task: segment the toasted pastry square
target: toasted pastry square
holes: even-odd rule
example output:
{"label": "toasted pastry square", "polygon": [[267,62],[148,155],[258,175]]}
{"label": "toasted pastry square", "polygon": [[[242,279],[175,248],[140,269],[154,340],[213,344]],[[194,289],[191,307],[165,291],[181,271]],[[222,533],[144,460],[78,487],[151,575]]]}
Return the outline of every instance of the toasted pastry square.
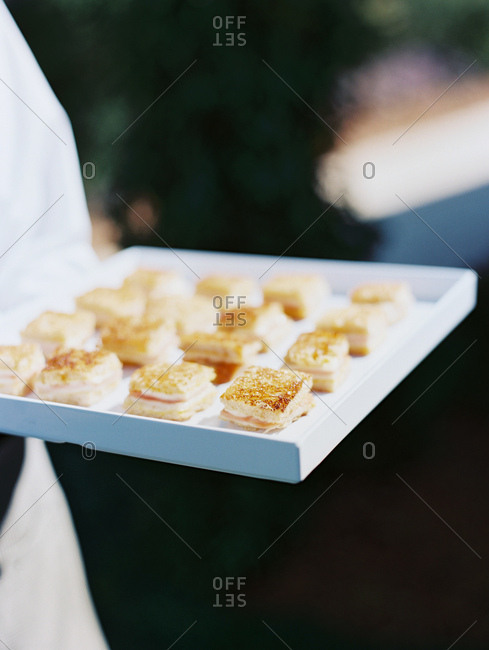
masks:
{"label": "toasted pastry square", "polygon": [[414,301],[413,293],[408,283],[402,282],[370,282],[358,286],[351,292],[351,299],[354,304],[372,304],[382,307],[386,315],[389,324],[396,322],[406,316]]}
{"label": "toasted pastry square", "polygon": [[281,303],[266,303],[259,307],[244,307],[241,309],[236,309],[221,311],[219,315],[219,327],[225,329],[229,330],[238,335],[248,338],[253,335],[263,342],[261,351],[266,352],[268,347],[273,347],[281,343],[286,336],[291,332],[292,325],[292,321],[284,312]]}
{"label": "toasted pastry square", "polygon": [[212,305],[212,300],[208,297],[196,295],[191,297],[175,296],[167,296],[156,299],[149,299],[146,310],[146,315],[150,317],[160,318],[174,323],[178,334],[181,336],[196,331],[213,331],[217,322],[218,312]]}
{"label": "toasted pastry square", "polygon": [[373,350],[384,340],[387,330],[387,319],[383,310],[377,306],[355,304],[346,307],[331,309],[317,322],[317,330],[327,330],[346,334],[349,344],[350,354],[363,356],[368,354]]}
{"label": "toasted pastry square", "polygon": [[349,355],[349,346],[347,336],[340,333],[325,331],[302,333],[288,351],[284,360],[287,366],[294,370],[302,371],[312,377],[314,390],[332,392],[339,386],[346,377],[349,371],[351,359]]}
{"label": "toasted pastry square", "polygon": [[197,283],[196,290],[196,294],[207,296],[213,299],[213,306],[217,309],[226,309],[239,308],[245,305],[249,304],[258,289],[256,283],[248,277],[219,274],[214,274],[203,278]]}
{"label": "toasted pastry square", "polygon": [[29,392],[34,379],[44,366],[45,360],[40,345],[33,343],[25,343],[18,345],[4,345],[0,346],[0,392],[18,396],[23,396]]}
{"label": "toasted pastry square", "polygon": [[50,355],[59,347],[80,347],[94,334],[96,319],[94,314],[88,311],[79,310],[74,313],[64,313],[49,311],[44,312],[26,326],[21,335],[24,342],[38,343],[46,356]]}
{"label": "toasted pastry square", "polygon": [[216,390],[211,382],[214,378],[214,372],[211,368],[194,363],[183,362],[170,367],[166,364],[161,364],[142,367],[135,371],[130,380],[129,393],[124,403],[127,412],[132,414],[180,421],[189,419],[197,412],[206,408],[212,404],[216,395]]}
{"label": "toasted pastry square", "polygon": [[184,357],[186,361],[191,361],[213,367],[216,373],[215,384],[226,383],[244,366],[249,365],[254,361],[256,354],[262,349],[262,343],[253,335],[247,338],[230,330],[217,328],[213,333],[199,332],[190,334],[182,337],[182,346],[186,351]]}
{"label": "toasted pastry square", "polygon": [[307,414],[314,404],[310,388],[313,379],[307,374],[286,369],[278,370],[256,366],[252,366],[239,375],[228,388],[221,397],[223,408],[220,415],[221,419],[228,421],[245,429],[267,432],[285,427],[303,415]]}
{"label": "toasted pastry square", "polygon": [[137,292],[143,293],[147,298],[156,298],[168,295],[178,295],[186,292],[188,288],[186,282],[177,272],[170,270],[162,270],[146,268],[139,268],[124,279],[123,288]]}
{"label": "toasted pastry square", "polygon": [[176,335],[174,323],[146,316],[141,318],[130,317],[114,319],[106,323],[101,329],[101,337],[104,348],[115,353],[123,363],[141,365],[153,364],[165,361],[171,349],[176,347],[179,341]]}
{"label": "toasted pastry square", "polygon": [[297,320],[305,318],[309,316],[320,307],[325,298],[329,292],[329,286],[321,276],[312,274],[313,275],[278,275],[269,280],[263,287],[264,298],[265,302],[277,302],[281,303],[286,314]]}
{"label": "toasted pastry square", "polygon": [[133,291],[121,288],[117,289],[111,288],[96,288],[78,297],[76,300],[77,307],[94,313],[96,317],[96,324],[98,328],[112,318],[132,316],[137,317],[141,316],[144,312],[146,301],[145,296]]}
{"label": "toasted pastry square", "polygon": [[122,378],[122,365],[115,353],[100,349],[89,351],[78,349],[69,349],[61,351],[50,358],[44,368],[34,381],[34,390],[39,397],[45,400],[83,406],[89,406],[99,401],[117,387]]}

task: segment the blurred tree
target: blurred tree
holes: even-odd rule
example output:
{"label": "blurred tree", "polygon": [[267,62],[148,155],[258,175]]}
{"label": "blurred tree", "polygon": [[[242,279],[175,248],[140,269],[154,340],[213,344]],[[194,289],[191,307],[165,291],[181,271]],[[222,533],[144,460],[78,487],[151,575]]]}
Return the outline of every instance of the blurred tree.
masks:
{"label": "blurred tree", "polygon": [[[96,177],[87,183],[88,192],[104,194],[118,218],[126,223],[126,209],[114,192],[121,194],[172,246],[282,253],[325,209],[314,189],[315,158],[333,145],[332,131],[294,94],[294,90],[337,131],[341,116],[335,115],[333,99],[336,79],[345,71],[363,62],[393,36],[406,40],[410,29],[422,40],[436,30],[441,46],[452,40],[463,50],[469,34],[467,25],[478,17],[486,26],[489,9],[476,0],[466,0],[463,21],[452,0],[417,1],[287,0],[260,3],[159,0],[154,2],[85,0],[18,1],[8,3],[47,76],[73,121],[82,160],[96,163]],[[246,575],[257,581],[266,568],[256,557],[342,472],[356,475],[371,472],[379,480],[392,475],[391,463],[417,453],[417,440],[426,441],[426,431],[403,419],[404,436],[394,436],[378,409],[300,486],[290,486],[104,454],[87,464],[74,446],[57,445],[52,448],[80,533],[94,594],[113,647],[168,647],[195,617],[204,620],[178,646],[207,648],[232,647],[277,647],[277,639],[253,628],[253,615],[226,623],[211,614],[211,580],[214,575]],[[372,232],[331,208],[288,252],[293,255],[361,257],[367,254]],[[245,15],[245,46],[215,46],[214,16]],[[312,629],[311,620],[289,617],[298,637],[285,635],[295,647],[326,647],[324,627]],[[117,471],[204,556],[193,565],[194,555],[116,478]],[[295,528],[275,548],[265,566],[279,562],[285,551],[300,545],[300,527]],[[361,450],[365,440],[383,441],[384,454],[365,467]],[[425,364],[423,387],[447,367],[442,353]],[[160,243],[156,236],[126,232],[125,242]],[[390,411],[398,414],[410,400],[395,392],[390,398]],[[457,398],[462,413],[471,383]],[[454,385],[465,387],[465,375],[452,374]],[[439,403],[446,403],[453,390],[438,394]],[[371,648],[394,647],[375,638]],[[410,380],[413,399],[419,394],[418,382]],[[427,402],[421,415],[431,416],[432,402]],[[333,647],[366,647],[358,642],[344,644]],[[483,52],[482,29],[475,34]]]}
{"label": "blurred tree", "polygon": [[429,43],[433,47],[438,47],[451,52],[456,51],[476,58],[486,67],[489,63],[489,41],[487,37],[489,26],[489,4],[484,0],[432,0],[428,3],[423,0],[367,0],[363,5],[364,15],[368,22],[384,33],[387,38],[394,39],[397,45],[400,41]]}
{"label": "blurred tree", "polygon": [[[316,157],[331,147],[341,118],[334,114],[332,98],[334,85],[341,71],[359,63],[380,44],[376,28],[368,26],[360,4],[353,0],[254,3],[204,0],[106,3],[102,1],[48,0],[42,3],[11,3],[11,8],[47,76],[72,119],[82,160],[96,163],[96,179],[87,182],[87,190],[101,192],[108,198],[111,212],[126,226],[124,243],[161,243],[149,230],[137,234],[127,228],[127,207],[116,197],[116,192],[129,201],[145,198],[158,210],[156,231],[175,247],[231,250],[280,254],[326,209],[314,190]],[[372,229],[347,219],[332,207],[290,250],[288,254],[324,257],[366,257],[372,238]],[[226,32],[243,32],[246,45],[216,46],[217,37],[224,44]],[[245,16],[242,27],[221,25],[214,17]]]}

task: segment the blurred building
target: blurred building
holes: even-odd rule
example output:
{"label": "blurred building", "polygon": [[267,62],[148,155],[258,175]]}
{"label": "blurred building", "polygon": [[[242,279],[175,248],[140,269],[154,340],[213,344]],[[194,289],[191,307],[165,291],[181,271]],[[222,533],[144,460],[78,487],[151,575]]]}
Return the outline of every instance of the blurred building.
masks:
{"label": "blurred building", "polygon": [[489,79],[486,74],[476,73],[476,61],[465,60],[450,64],[430,52],[411,50],[388,56],[356,73],[344,81],[342,99],[348,111],[341,142],[320,161],[318,177],[320,192],[331,202],[343,194],[342,203],[361,220],[375,220],[381,237],[373,255],[375,260],[459,266],[465,263],[478,267],[486,261],[489,249],[489,224],[487,213],[489,202],[489,132],[486,127],[489,114]]}

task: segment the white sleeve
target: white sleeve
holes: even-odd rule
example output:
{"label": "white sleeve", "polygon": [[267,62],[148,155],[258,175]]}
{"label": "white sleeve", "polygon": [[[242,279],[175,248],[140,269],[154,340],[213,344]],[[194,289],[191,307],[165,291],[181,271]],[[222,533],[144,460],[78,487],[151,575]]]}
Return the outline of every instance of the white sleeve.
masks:
{"label": "white sleeve", "polygon": [[4,4],[0,1],[0,310],[9,309],[41,295],[53,297],[79,281],[83,274],[97,262],[90,244],[90,226],[75,143],[69,119],[55,96],[22,35]]}

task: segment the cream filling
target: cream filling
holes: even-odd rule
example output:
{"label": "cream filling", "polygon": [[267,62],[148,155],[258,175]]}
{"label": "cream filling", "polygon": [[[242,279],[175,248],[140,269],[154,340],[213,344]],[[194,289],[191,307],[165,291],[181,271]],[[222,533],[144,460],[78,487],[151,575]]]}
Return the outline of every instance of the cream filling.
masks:
{"label": "cream filling", "polygon": [[61,339],[57,340],[49,340],[38,337],[40,338],[21,336],[24,343],[34,343],[40,346],[45,356],[48,357],[54,354],[58,348],[62,347],[67,348],[77,347],[83,345],[89,337],[89,335],[81,335],[77,336],[73,336],[69,337],[64,340]]}
{"label": "cream filling", "polygon": [[380,331],[382,332],[378,332],[367,334],[347,333],[346,335],[348,339],[350,346],[350,350],[354,353],[356,349],[363,348],[367,349],[372,350],[380,344],[383,340],[385,335],[384,331]]}
{"label": "cream filling", "polygon": [[346,333],[346,335],[350,344],[355,347],[362,347],[367,345],[372,339],[372,335],[363,333]]}
{"label": "cream filling", "polygon": [[211,387],[209,384],[187,394],[167,394],[156,391],[150,389],[143,392],[130,391],[130,395],[136,399],[138,398],[147,402],[159,402],[169,404],[185,403],[190,405],[197,401],[207,393]]}
{"label": "cream filling", "polygon": [[160,395],[157,397],[148,396],[148,392],[139,396],[134,393],[130,393],[128,397],[134,399],[133,404],[138,403],[146,405],[156,412],[172,413],[184,410],[191,410],[199,406],[206,396],[214,393],[214,387],[210,384],[200,389],[184,400],[180,397],[177,398],[173,395]]}
{"label": "cream filling", "polygon": [[200,362],[211,365],[216,364],[249,365],[254,359],[261,346],[257,340],[258,344],[255,349],[247,350],[242,349],[240,353],[234,350],[228,350],[224,348],[215,349],[209,348],[198,348],[198,344],[194,345],[185,355],[185,361],[191,361]]}
{"label": "cream filling", "polygon": [[223,409],[220,415],[224,417],[230,421],[239,424],[244,424],[252,426],[263,429],[272,429],[280,427],[282,425],[279,423],[271,423],[267,421],[258,418],[254,416],[246,416],[238,415],[227,409]]}
{"label": "cream filling", "polygon": [[267,343],[272,343],[275,341],[279,340],[289,332],[290,326],[290,321],[286,314],[279,314],[278,316],[271,319],[267,322],[265,322],[260,326],[256,328],[255,333],[256,335]]}
{"label": "cream filling", "polygon": [[172,334],[171,336],[148,341],[147,345],[142,348],[136,346],[129,343],[112,346],[109,344],[108,349],[112,350],[121,357],[129,362],[133,361],[145,365],[155,362],[165,355],[165,353],[178,345],[179,341],[178,337]]}
{"label": "cream filling", "polygon": [[386,301],[378,303],[383,309],[389,323],[389,325],[405,317],[407,314],[411,305],[411,301],[408,299],[403,299],[396,301]]}
{"label": "cream filling", "polygon": [[5,375],[4,377],[0,376],[0,392],[9,393],[13,390],[17,389],[19,383],[21,383],[18,378],[11,374],[8,376]]}
{"label": "cream filling", "polygon": [[187,287],[186,283],[179,278],[164,278],[161,283],[161,284],[149,289],[148,293],[151,298],[156,298],[174,295],[179,295],[187,293]]}
{"label": "cream filling", "polygon": [[102,387],[105,385],[111,387],[119,382],[121,377],[120,371],[116,371],[105,377],[97,377],[96,381],[79,380],[65,383],[66,384],[50,384],[41,382],[35,387],[44,393],[60,396],[76,393],[82,395]]}
{"label": "cream filling", "polygon": [[34,343],[40,345],[43,352],[46,357],[49,356],[55,352],[57,348],[63,345],[63,341],[49,341],[38,338],[22,336],[23,342],[28,343]]}
{"label": "cream filling", "polygon": [[306,367],[301,367],[297,369],[301,372],[303,372],[309,375],[314,379],[326,379],[333,378],[337,375],[341,368],[339,364],[334,370],[311,369]]}

